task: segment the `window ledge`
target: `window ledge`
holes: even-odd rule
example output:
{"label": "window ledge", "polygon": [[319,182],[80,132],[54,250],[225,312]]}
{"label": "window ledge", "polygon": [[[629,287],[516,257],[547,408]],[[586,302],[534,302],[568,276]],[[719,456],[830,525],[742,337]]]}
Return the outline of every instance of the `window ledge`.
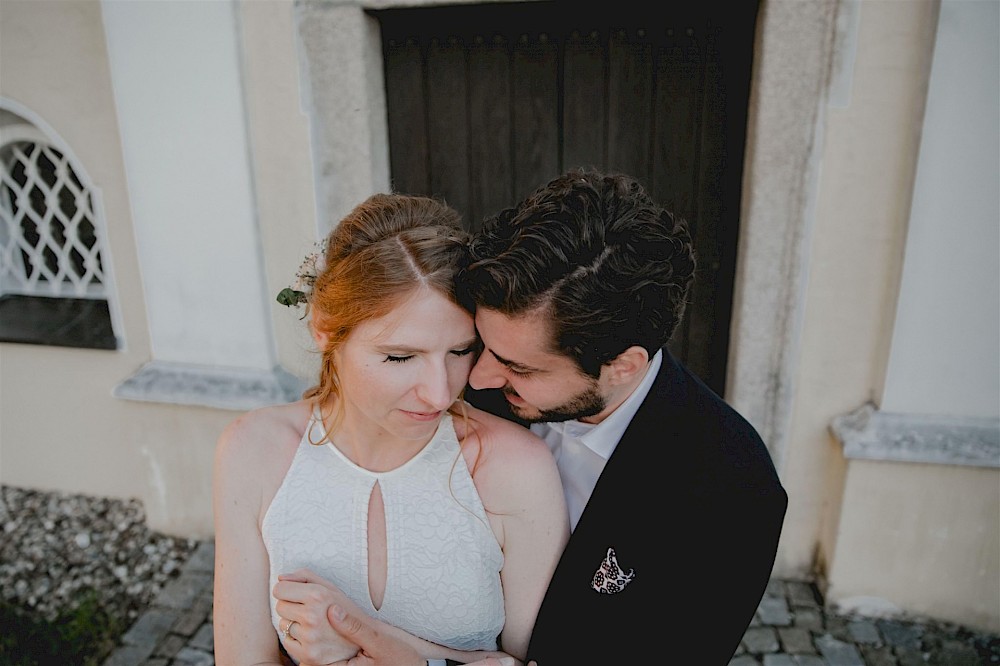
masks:
{"label": "window ledge", "polygon": [[953,417],[881,412],[869,403],[850,413],[835,417],[830,426],[832,433],[842,442],[845,458],[856,459],[961,465],[981,467],[1000,467],[1000,419],[964,417]]}
{"label": "window ledge", "polygon": [[234,368],[224,368],[153,361],[145,365],[136,373],[116,386],[111,393],[114,397],[129,400],[201,406],[244,411],[264,406],[291,402],[299,399],[307,386],[304,381],[277,366],[270,371]]}

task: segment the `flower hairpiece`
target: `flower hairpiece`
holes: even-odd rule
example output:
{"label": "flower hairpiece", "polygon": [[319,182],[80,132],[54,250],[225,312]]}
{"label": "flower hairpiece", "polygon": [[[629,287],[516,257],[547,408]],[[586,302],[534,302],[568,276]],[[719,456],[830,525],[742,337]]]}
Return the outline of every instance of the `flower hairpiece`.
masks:
{"label": "flower hairpiece", "polygon": [[308,302],[314,284],[318,276],[325,268],[325,256],[323,243],[318,242],[313,244],[316,250],[307,254],[296,273],[296,280],[294,284],[281,290],[278,294],[276,299],[278,303],[289,307]]}

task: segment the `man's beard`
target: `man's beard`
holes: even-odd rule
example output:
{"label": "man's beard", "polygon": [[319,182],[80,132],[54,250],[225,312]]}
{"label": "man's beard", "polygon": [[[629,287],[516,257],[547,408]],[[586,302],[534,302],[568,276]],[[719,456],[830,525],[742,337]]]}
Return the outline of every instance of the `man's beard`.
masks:
{"label": "man's beard", "polygon": [[[581,392],[557,407],[543,410],[537,408],[514,405],[508,402],[509,407],[515,416],[529,423],[552,422],[560,422],[579,419],[595,415],[604,410],[607,405],[607,400],[599,393],[596,381]],[[506,394],[518,395],[507,385],[502,391]]]}

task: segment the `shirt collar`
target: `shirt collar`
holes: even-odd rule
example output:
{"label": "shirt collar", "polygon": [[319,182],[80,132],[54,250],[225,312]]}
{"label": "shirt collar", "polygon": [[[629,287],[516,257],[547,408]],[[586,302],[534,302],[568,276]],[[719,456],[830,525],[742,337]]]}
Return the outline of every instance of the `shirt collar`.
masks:
{"label": "shirt collar", "polygon": [[647,395],[657,375],[662,362],[662,350],[658,350],[651,361],[641,382],[619,407],[598,424],[590,424],[572,420],[559,424],[550,422],[549,427],[555,426],[566,436],[577,438],[586,446],[605,460],[609,459],[632,419]]}

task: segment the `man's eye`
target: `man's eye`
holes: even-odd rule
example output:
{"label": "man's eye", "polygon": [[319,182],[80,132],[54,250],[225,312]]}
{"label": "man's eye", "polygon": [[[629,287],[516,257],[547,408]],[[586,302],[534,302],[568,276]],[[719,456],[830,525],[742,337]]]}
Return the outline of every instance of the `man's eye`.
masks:
{"label": "man's eye", "polygon": [[519,371],[509,367],[507,369],[512,375],[520,377],[528,377],[533,373],[529,372]]}
{"label": "man's eye", "polygon": [[402,363],[407,361],[414,357],[412,355],[404,356],[399,356],[387,355],[385,361],[390,362],[398,363]]}

